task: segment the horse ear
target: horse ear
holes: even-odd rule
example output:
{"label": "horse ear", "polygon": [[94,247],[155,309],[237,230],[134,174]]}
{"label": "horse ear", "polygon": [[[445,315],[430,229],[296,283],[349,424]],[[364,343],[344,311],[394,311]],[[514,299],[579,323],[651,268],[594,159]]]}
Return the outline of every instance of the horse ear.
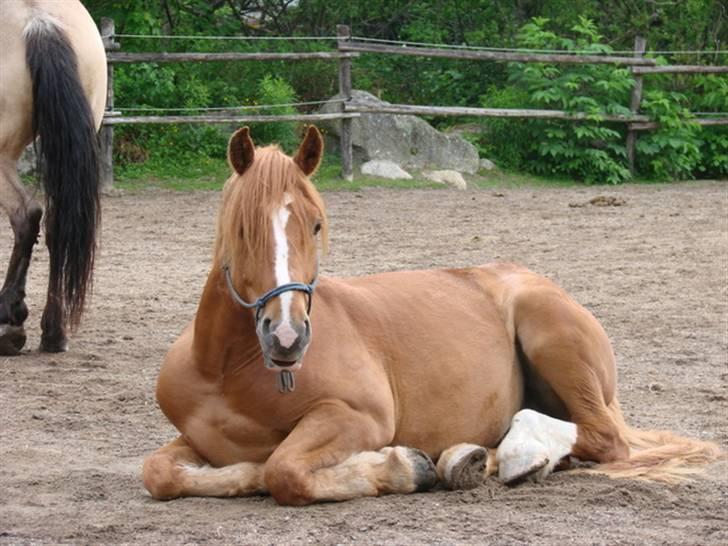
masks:
{"label": "horse ear", "polygon": [[255,147],[249,133],[249,128],[246,126],[236,131],[231,137],[228,144],[228,151],[227,155],[230,166],[241,176],[249,168],[253,161],[255,152]]}
{"label": "horse ear", "polygon": [[313,174],[318,167],[322,159],[324,146],[322,136],[316,127],[312,125],[308,128],[305,136],[294,158],[294,162],[299,166],[306,176]]}

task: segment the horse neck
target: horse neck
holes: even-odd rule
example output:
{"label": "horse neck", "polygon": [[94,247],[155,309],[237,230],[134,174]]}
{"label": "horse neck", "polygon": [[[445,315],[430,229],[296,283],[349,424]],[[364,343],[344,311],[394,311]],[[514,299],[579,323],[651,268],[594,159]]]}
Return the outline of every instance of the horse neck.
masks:
{"label": "horse neck", "polygon": [[250,310],[244,309],[235,303],[229,294],[222,269],[214,265],[205,284],[195,319],[193,349],[197,366],[204,375],[223,375],[228,367],[233,366],[238,369],[251,364],[259,364],[262,368],[262,355],[255,328],[254,317]]}

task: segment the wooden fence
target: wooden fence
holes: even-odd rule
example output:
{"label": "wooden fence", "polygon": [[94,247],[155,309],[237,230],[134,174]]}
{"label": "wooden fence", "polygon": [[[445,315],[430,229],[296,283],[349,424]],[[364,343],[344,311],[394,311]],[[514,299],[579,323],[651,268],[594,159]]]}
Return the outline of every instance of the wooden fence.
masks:
{"label": "wooden fence", "polygon": [[[370,113],[407,115],[505,117],[539,119],[584,120],[588,115],[556,110],[483,108],[392,104],[373,105],[359,103],[352,99],[351,62],[362,53],[386,54],[485,61],[584,64],[610,64],[630,67],[635,81],[629,104],[631,116],[603,115],[604,121],[627,123],[628,130],[626,145],[630,169],[634,170],[634,154],[637,131],[654,129],[659,125],[639,113],[644,75],[678,73],[728,73],[728,66],[711,66],[685,65],[657,66],[654,59],[645,57],[646,43],[644,38],[636,37],[633,56],[564,54],[433,48],[433,47],[393,45],[352,38],[349,26],[341,25],[337,26],[337,51],[290,53],[131,53],[119,51],[120,46],[115,40],[114,22],[109,19],[102,19],[101,32],[107,52],[109,83],[107,98],[107,112],[104,118],[101,136],[102,156],[102,174],[105,186],[113,184],[113,165],[112,154],[114,125],[148,123],[251,123],[260,122],[341,120],[340,143],[342,162],[342,177],[350,182],[353,178],[352,119]],[[268,61],[282,60],[299,62],[313,59],[337,61],[339,65],[339,94],[342,99],[338,113],[281,115],[247,115],[230,112],[212,115],[166,116],[126,116],[114,111],[113,68],[116,63],[159,62]],[[699,125],[728,125],[727,118],[695,119]]]}

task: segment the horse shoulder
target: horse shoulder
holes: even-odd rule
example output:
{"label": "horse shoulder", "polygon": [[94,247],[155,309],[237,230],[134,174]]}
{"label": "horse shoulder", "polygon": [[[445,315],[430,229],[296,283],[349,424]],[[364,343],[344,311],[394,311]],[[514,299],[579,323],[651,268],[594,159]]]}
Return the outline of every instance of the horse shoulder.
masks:
{"label": "horse shoulder", "polygon": [[209,389],[209,380],[202,376],[195,365],[192,347],[194,323],[190,323],[169,349],[163,361],[158,378],[156,393],[158,404],[167,417],[180,431],[182,424],[189,415],[191,410],[204,395],[205,390]]}

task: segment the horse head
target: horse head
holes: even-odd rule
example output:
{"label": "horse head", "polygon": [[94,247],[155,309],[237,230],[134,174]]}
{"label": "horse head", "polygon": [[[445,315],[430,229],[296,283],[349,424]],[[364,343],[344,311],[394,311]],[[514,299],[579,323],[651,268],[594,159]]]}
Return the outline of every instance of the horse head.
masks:
{"label": "horse head", "polygon": [[228,161],[233,171],[224,188],[216,246],[216,264],[224,270],[230,296],[255,317],[255,328],[266,367],[274,371],[294,371],[300,368],[312,334],[309,316],[318,270],[318,239],[326,246],[327,226],[323,201],[308,177],[318,168],[323,152],[323,140],[316,127],[310,127],[294,157],[286,156],[276,145],[256,149],[250,136],[248,128],[244,127],[233,134],[228,144]]}

